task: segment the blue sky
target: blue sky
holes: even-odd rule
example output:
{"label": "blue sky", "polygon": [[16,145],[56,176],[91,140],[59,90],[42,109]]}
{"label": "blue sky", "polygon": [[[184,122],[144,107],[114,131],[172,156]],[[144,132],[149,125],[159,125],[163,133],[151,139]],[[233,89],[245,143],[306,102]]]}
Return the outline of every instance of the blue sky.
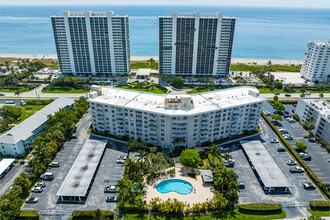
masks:
{"label": "blue sky", "polygon": [[330,0],[137,0],[97,0],[9,0],[11,1],[1,0],[0,5],[188,5],[201,5],[208,6],[212,5],[227,6],[249,6],[272,7],[302,7],[325,8],[330,8]]}

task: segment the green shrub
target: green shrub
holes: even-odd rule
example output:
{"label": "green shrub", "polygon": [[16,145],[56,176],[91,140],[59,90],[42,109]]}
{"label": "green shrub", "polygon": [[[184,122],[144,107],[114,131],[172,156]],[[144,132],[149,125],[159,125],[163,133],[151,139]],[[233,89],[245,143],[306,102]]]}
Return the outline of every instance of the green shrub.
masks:
{"label": "green shrub", "polygon": [[330,211],[330,201],[310,201],[310,207],[312,210],[329,211]]}
{"label": "green shrub", "polygon": [[253,203],[249,204],[239,204],[238,207],[239,211],[243,213],[258,214],[274,214],[281,213],[282,207],[282,205],[281,204],[263,203]]}
{"label": "green shrub", "polygon": [[305,171],[315,183],[321,190],[326,196],[328,198],[330,198],[330,193],[328,189],[327,184],[323,183],[321,179],[313,172],[307,164],[301,157],[297,152],[288,142],[284,137],[278,130],[271,122],[266,115],[262,112],[261,113],[262,116],[279,138],[281,143],[285,146],[298,162],[304,169]]}
{"label": "green shrub", "polygon": [[175,174],[175,169],[171,169],[167,171],[167,174]]}
{"label": "green shrub", "polygon": [[77,210],[72,213],[73,218],[72,219],[106,219],[106,218],[113,219],[114,215],[114,213],[110,211],[102,211],[98,209],[99,210]]}
{"label": "green shrub", "polygon": [[47,105],[54,101],[54,99],[39,100],[33,99],[27,99],[29,100],[25,100],[27,105]]}
{"label": "green shrub", "polygon": [[31,220],[34,219],[39,219],[39,212],[34,210],[30,211],[21,211],[19,217],[18,215],[18,219],[30,220],[31,218]]}

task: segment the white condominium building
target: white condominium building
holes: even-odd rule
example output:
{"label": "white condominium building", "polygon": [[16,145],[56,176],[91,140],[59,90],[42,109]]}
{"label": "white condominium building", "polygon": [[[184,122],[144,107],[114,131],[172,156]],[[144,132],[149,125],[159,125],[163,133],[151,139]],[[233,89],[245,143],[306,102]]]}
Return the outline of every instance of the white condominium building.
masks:
{"label": "white condominium building", "polygon": [[114,15],[112,11],[102,12],[94,12],[90,11],[82,12],[75,12],[65,11],[62,16],[53,16],[51,17],[60,71],[63,73],[68,74],[90,76],[94,76],[98,74],[111,75],[121,73],[126,74],[130,72],[130,53],[129,34],[128,15]]}
{"label": "white condominium building", "polygon": [[303,78],[310,81],[318,83],[319,82],[325,82],[330,81],[330,41],[312,41],[307,43],[307,50],[305,53],[304,64],[303,64],[300,72]]}
{"label": "white condominium building", "polygon": [[159,16],[159,71],[163,74],[167,74],[193,76],[212,76],[225,77],[229,74],[230,67],[235,24],[235,18],[231,17],[223,17],[222,12],[212,13],[202,13],[198,12],[190,13],[173,12],[171,16]]}
{"label": "white condominium building", "polygon": [[260,92],[255,88],[251,87],[244,87],[234,88],[192,95],[162,95],[108,87],[93,86],[89,101],[91,105],[92,122],[93,128],[99,131],[108,133],[119,136],[125,136],[166,148],[172,149],[177,146],[191,147],[198,146],[203,143],[210,142],[243,133],[249,131],[257,130],[259,119],[261,106],[264,100],[258,97]]}
{"label": "white condominium building", "polygon": [[316,135],[322,138],[328,144],[330,144],[330,103],[320,98],[299,98],[296,109],[296,113],[299,117],[301,122],[304,123],[309,122],[307,121],[309,117],[309,116],[313,115],[315,117],[315,121],[311,122],[315,124],[315,129],[312,131],[313,135]]}

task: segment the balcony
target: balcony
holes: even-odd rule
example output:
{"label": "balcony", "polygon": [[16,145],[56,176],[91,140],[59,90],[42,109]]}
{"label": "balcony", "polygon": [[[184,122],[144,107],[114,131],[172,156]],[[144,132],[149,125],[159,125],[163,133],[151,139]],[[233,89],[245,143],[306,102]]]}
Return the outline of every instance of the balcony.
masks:
{"label": "balcony", "polygon": [[187,125],[185,124],[172,124],[172,129],[182,128],[186,129],[187,127]]}
{"label": "balcony", "polygon": [[172,121],[173,125],[174,123],[179,124],[186,124],[187,123],[187,119],[173,119]]}
{"label": "balcony", "polygon": [[172,136],[174,138],[185,138],[187,134],[185,133],[173,133]]}

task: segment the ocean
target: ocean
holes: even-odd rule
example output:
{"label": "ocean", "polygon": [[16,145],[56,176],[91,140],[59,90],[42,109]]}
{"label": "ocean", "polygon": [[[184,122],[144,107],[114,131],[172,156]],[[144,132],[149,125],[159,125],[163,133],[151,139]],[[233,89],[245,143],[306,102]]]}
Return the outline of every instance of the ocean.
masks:
{"label": "ocean", "polygon": [[210,7],[198,6],[193,6],[189,7],[183,6],[0,6],[0,54],[56,54],[51,24],[49,16],[62,14],[63,11],[84,11],[88,10],[97,11],[103,11],[112,10],[117,15],[129,15],[130,36],[131,56],[158,56],[158,15],[170,15],[172,11],[187,12],[199,11],[202,12],[215,12],[220,11],[224,13],[224,16],[232,16],[237,17],[234,41],[233,52],[233,58],[262,59],[302,60],[305,52],[307,41],[316,40],[330,40],[330,9],[290,8],[239,7],[228,7],[214,6]]}

